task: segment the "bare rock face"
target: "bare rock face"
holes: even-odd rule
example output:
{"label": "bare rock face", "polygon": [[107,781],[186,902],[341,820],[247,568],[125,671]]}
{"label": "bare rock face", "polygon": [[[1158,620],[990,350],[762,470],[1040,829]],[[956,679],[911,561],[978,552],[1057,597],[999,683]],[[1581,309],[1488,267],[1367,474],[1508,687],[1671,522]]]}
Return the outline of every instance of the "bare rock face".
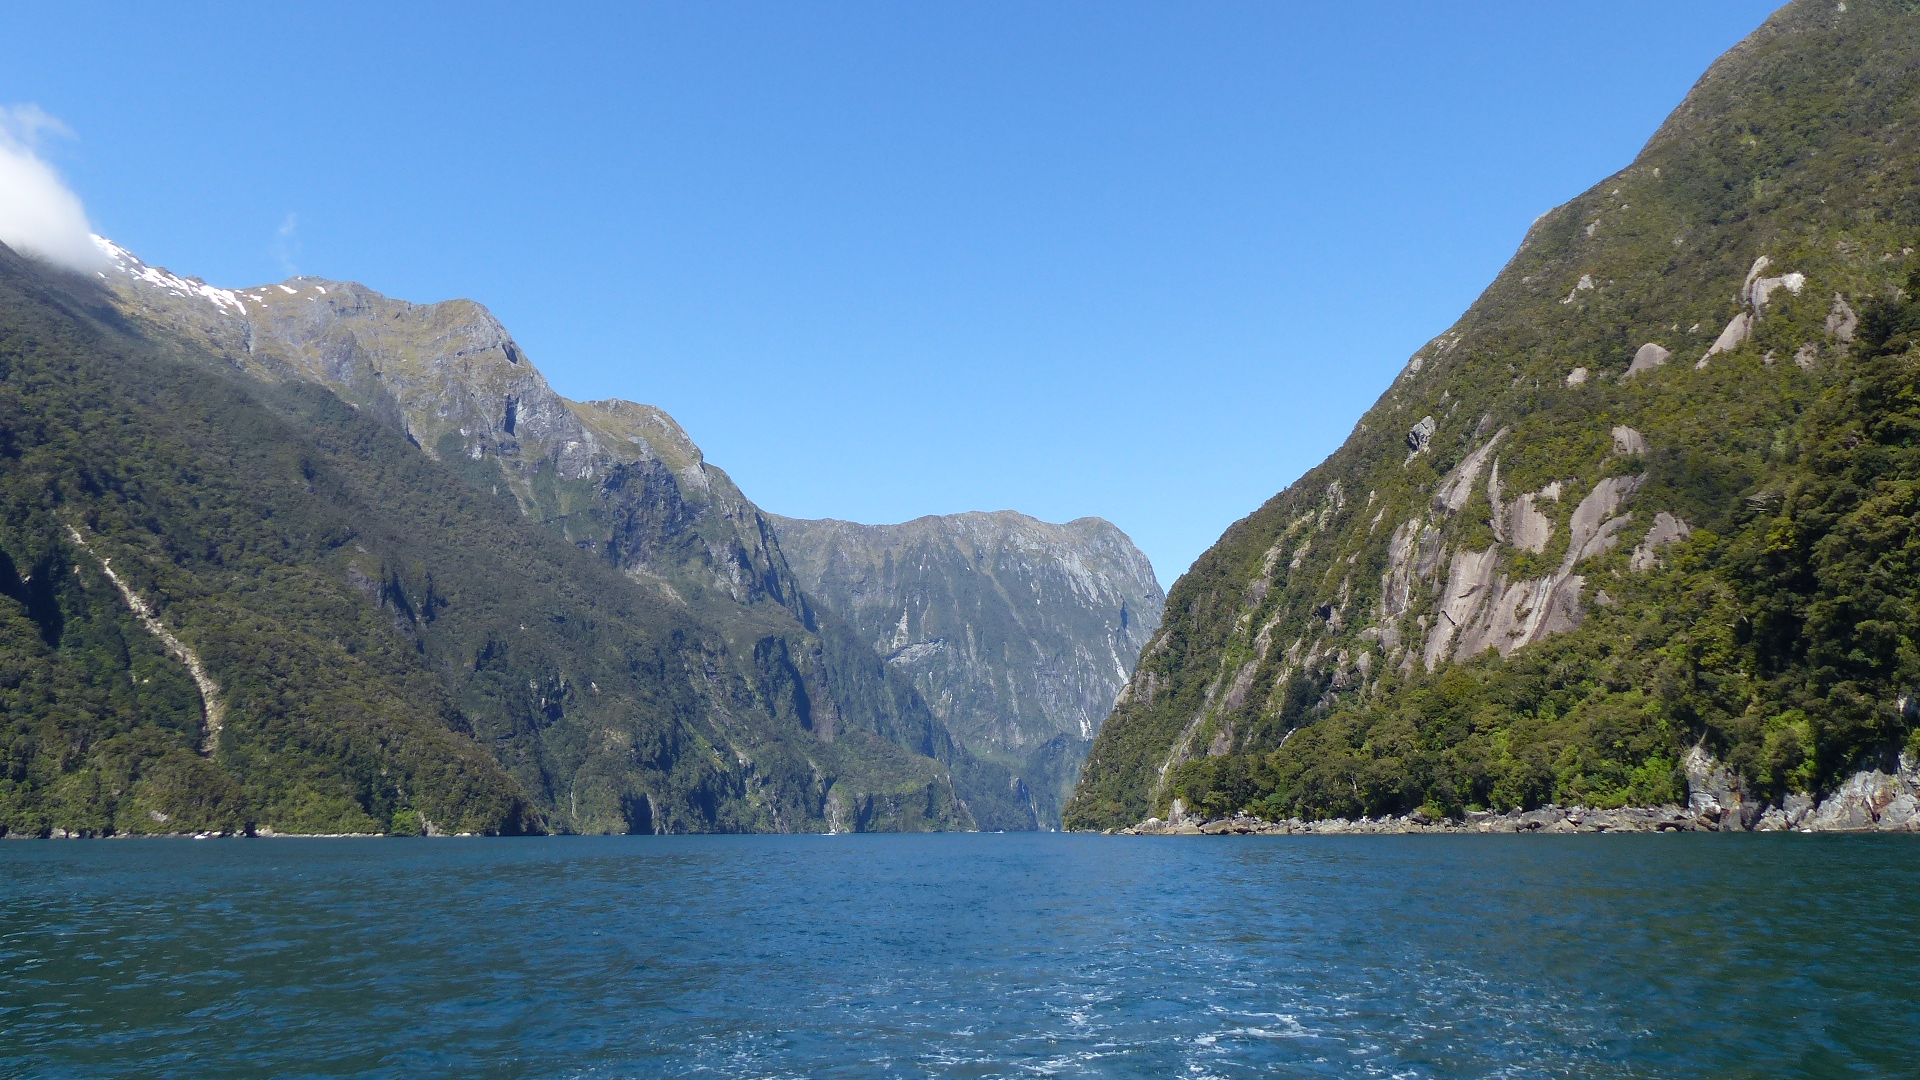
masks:
{"label": "bare rock face", "polygon": [[1834,340],[1843,344],[1852,342],[1859,323],[1859,316],[1848,303],[1843,295],[1836,293],[1832,309],[1825,320],[1824,327],[1827,335]]}
{"label": "bare rock face", "polygon": [[1751,827],[1760,817],[1762,808],[1747,797],[1739,777],[1700,746],[1695,746],[1680,763],[1687,777],[1689,793],[1689,809],[1694,815],[1717,828]]}
{"label": "bare rock face", "polygon": [[1028,788],[1042,822],[1054,827],[1091,741],[1129,678],[1141,649],[1159,626],[1164,596],[1147,560],[1121,531],[1098,517],[1053,524],[1004,511],[926,517],[897,525],[864,525],[832,520],[771,519],[802,588],[815,603],[846,620],[897,671],[908,676],[942,722],[974,753],[1013,768]]}
{"label": "bare rock face", "polygon": [[1471,453],[1442,479],[1436,488],[1432,508],[1439,514],[1453,514],[1463,509],[1470,497],[1476,483],[1501,439],[1508,433],[1504,427]]}
{"label": "bare rock face", "polygon": [[1508,528],[1511,542],[1516,549],[1537,554],[1544,552],[1551,540],[1553,531],[1553,521],[1535,506],[1535,502],[1543,497],[1537,493],[1529,493],[1516,500],[1510,512]]}
{"label": "bare rock face", "polygon": [[1696,364],[1696,368],[1705,369],[1714,356],[1734,350],[1744,343],[1751,334],[1753,317],[1748,311],[1742,311],[1735,314],[1703,356]]}
{"label": "bare rock face", "polygon": [[1624,377],[1631,377],[1664,365],[1671,357],[1670,351],[1660,345],[1650,342],[1639,347]]}
{"label": "bare rock face", "polygon": [[1749,795],[1738,777],[1703,747],[1695,747],[1682,762],[1689,786],[1689,809],[1704,826],[1729,830],[1831,832],[1920,832],[1920,766],[1904,753],[1889,767],[1872,767],[1856,770],[1821,800],[1797,791],[1786,794],[1777,804],[1767,804]]}
{"label": "bare rock face", "polygon": [[1437,427],[1435,419],[1429,415],[1424,417],[1409,430],[1406,439],[1409,460],[1427,451]]}
{"label": "bare rock face", "polygon": [[[1545,576],[1514,580],[1500,570],[1506,548],[1537,554],[1545,551],[1554,536],[1555,523],[1540,507],[1560,501],[1563,485],[1557,481],[1540,490],[1507,500],[1494,451],[1508,433],[1504,427],[1470,451],[1435,486],[1427,523],[1412,519],[1397,528],[1388,547],[1375,628],[1369,634],[1376,640],[1401,637],[1398,619],[1410,609],[1419,584],[1435,580],[1445,554],[1441,524],[1466,506],[1485,472],[1484,488],[1492,511],[1491,529],[1496,542],[1485,550],[1453,552],[1419,651],[1420,665],[1430,672],[1449,660],[1469,658],[1491,649],[1503,655],[1580,624],[1585,578],[1575,572],[1576,566],[1613,548],[1633,516],[1619,511],[1643,480],[1639,475],[1600,478],[1570,514],[1568,544],[1558,570]],[[1649,449],[1645,437],[1630,427],[1614,426],[1612,436],[1615,453],[1642,455]],[[1664,536],[1653,543],[1655,548],[1674,539]]]}
{"label": "bare rock face", "polygon": [[1763,254],[1757,258],[1749,272],[1743,292],[1743,300],[1758,314],[1764,311],[1772,295],[1778,290],[1783,289],[1789,294],[1798,295],[1805,286],[1807,279],[1804,273],[1792,272],[1770,277],[1760,276],[1771,264],[1771,259]]}
{"label": "bare rock face", "polygon": [[1816,807],[1812,808],[1796,825],[1811,831],[1920,831],[1920,766],[1903,754],[1891,773],[1877,768],[1858,771]]}
{"label": "bare rock face", "polygon": [[[1502,655],[1579,625],[1584,609],[1580,598],[1586,579],[1573,571],[1581,563],[1613,548],[1632,515],[1619,514],[1622,504],[1642,482],[1640,477],[1607,477],[1596,483],[1571,514],[1568,549],[1558,570],[1548,576],[1512,581],[1499,572],[1499,543],[1481,552],[1456,553],[1421,655],[1425,668],[1431,672],[1448,659],[1466,659],[1491,649]],[[1514,504],[1516,522],[1507,530],[1515,546],[1528,550],[1544,550],[1541,523],[1547,520],[1531,507],[1534,496],[1525,496]]]}
{"label": "bare rock face", "polygon": [[1653,526],[1638,546],[1633,550],[1630,561],[1630,568],[1638,573],[1654,569],[1660,562],[1658,549],[1689,537],[1692,530],[1685,521],[1666,511],[1656,512]]}
{"label": "bare rock face", "polygon": [[1797,271],[1775,276],[1761,276],[1773,264],[1769,256],[1761,255],[1753,263],[1740,290],[1739,297],[1744,309],[1736,314],[1698,363],[1696,368],[1705,368],[1713,357],[1737,349],[1750,338],[1775,292],[1781,290],[1796,296],[1803,290],[1807,282],[1806,274]]}

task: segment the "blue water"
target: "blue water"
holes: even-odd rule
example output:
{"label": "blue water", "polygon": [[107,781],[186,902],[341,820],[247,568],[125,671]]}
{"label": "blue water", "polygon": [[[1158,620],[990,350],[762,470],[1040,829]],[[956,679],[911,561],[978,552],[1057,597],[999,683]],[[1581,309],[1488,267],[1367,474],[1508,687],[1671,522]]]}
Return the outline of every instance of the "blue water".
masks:
{"label": "blue water", "polygon": [[409,841],[329,840],[20,842],[0,845],[0,1075],[34,1077],[1529,1077],[1914,1077],[1920,1065],[1920,837],[1716,836],[1105,838],[1064,834]]}

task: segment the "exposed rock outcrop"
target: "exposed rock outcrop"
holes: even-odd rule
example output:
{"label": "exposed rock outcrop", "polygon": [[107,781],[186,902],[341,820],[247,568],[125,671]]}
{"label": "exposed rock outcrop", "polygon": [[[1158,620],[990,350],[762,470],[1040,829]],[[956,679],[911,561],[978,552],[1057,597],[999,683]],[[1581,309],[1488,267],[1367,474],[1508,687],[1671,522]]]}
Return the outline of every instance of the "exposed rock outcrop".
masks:
{"label": "exposed rock outcrop", "polygon": [[1805,807],[1804,816],[1796,819],[1795,808],[1789,805],[1779,808],[1778,827],[1803,829],[1809,831],[1920,831],[1920,768],[1911,757],[1902,754],[1892,772],[1876,768],[1856,772],[1838,789],[1816,805]]}
{"label": "exposed rock outcrop", "polygon": [[1630,560],[1630,568],[1637,572],[1645,572],[1653,569],[1659,565],[1658,549],[1684,539],[1690,535],[1692,530],[1685,521],[1665,511],[1660,511],[1655,514],[1653,525],[1639,545],[1634,548]]}
{"label": "exposed rock outcrop", "polygon": [[1744,309],[1735,314],[1713,344],[1696,364],[1696,368],[1705,368],[1713,357],[1737,349],[1749,339],[1774,292],[1783,289],[1790,294],[1799,295],[1808,280],[1803,273],[1793,272],[1771,277],[1760,276],[1771,264],[1771,259],[1763,254],[1754,261],[1740,290],[1739,297]]}
{"label": "exposed rock outcrop", "polygon": [[1428,450],[1437,427],[1436,420],[1430,415],[1424,417],[1409,430],[1406,437],[1408,452],[1408,461]]}
{"label": "exposed rock outcrop", "polygon": [[[1557,571],[1547,576],[1513,581],[1498,571],[1499,544],[1480,552],[1455,553],[1423,651],[1424,667],[1431,672],[1448,659],[1470,657],[1491,649],[1505,656],[1524,646],[1579,625],[1582,613],[1581,592],[1586,580],[1573,571],[1582,562],[1612,548],[1631,516],[1617,513],[1623,503],[1642,482],[1639,477],[1607,477],[1598,482],[1571,514],[1568,549]],[[1546,542],[1539,538],[1540,527],[1525,516],[1518,527],[1508,530],[1517,537],[1522,530],[1540,546],[1515,544],[1540,551]],[[1530,497],[1523,497],[1515,506],[1532,516]]]}
{"label": "exposed rock outcrop", "polygon": [[1670,351],[1658,344],[1649,342],[1640,346],[1623,377],[1631,377],[1657,368],[1665,364],[1671,357]]}
{"label": "exposed rock outcrop", "polygon": [[1827,335],[1836,341],[1849,344],[1853,339],[1859,323],[1859,317],[1842,294],[1835,293],[1833,306],[1825,320],[1824,327]]}

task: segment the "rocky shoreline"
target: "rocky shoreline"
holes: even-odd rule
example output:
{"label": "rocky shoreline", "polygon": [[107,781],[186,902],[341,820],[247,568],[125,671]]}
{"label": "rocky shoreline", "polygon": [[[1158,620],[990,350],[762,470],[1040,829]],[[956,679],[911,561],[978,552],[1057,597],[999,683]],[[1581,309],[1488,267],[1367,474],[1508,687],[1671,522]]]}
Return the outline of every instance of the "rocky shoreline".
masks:
{"label": "rocky shoreline", "polygon": [[1731,831],[1862,832],[1920,832],[1920,764],[1903,754],[1890,772],[1876,768],[1857,772],[1822,801],[1791,793],[1777,806],[1750,798],[1735,775],[1698,746],[1682,762],[1689,786],[1689,804],[1609,809],[1551,805],[1533,810],[1469,811],[1459,818],[1435,817],[1422,812],[1376,818],[1270,821],[1244,814],[1210,819],[1190,812],[1181,799],[1174,799],[1168,819],[1152,817],[1134,826],[1106,831],[1109,835],[1335,835],[1707,832]]}
{"label": "rocky shoreline", "polygon": [[[1920,832],[1920,763],[1903,753],[1890,767],[1859,770],[1822,800],[1791,793],[1775,806],[1750,796],[1736,774],[1697,746],[1681,762],[1689,790],[1689,804],[1607,809],[1553,804],[1532,810],[1468,811],[1459,818],[1432,816],[1420,811],[1398,816],[1270,821],[1242,813],[1213,819],[1191,812],[1182,799],[1173,799],[1168,819],[1153,817],[1130,827],[1104,830],[1106,835],[1342,835],[1709,832]],[[161,838],[374,838],[383,833],[291,834],[260,826],[257,830],[131,834],[57,828],[34,834],[0,832],[4,839]]]}
{"label": "rocky shoreline", "polygon": [[1107,831],[1114,835],[1381,835],[1440,833],[1526,833],[1701,831],[1719,828],[1718,823],[1707,823],[1678,806],[1600,810],[1588,808],[1551,806],[1535,810],[1502,813],[1468,811],[1463,819],[1436,818],[1417,811],[1408,815],[1373,818],[1269,821],[1239,813],[1229,818],[1207,819],[1177,812],[1166,821],[1156,817],[1127,828]]}

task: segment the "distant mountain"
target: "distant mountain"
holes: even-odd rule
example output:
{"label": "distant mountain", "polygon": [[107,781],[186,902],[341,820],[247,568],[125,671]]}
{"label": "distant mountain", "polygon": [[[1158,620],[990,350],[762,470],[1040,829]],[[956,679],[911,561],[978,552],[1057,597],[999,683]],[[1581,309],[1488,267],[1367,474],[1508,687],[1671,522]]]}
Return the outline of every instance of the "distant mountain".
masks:
{"label": "distant mountain", "polygon": [[1687,803],[1711,826],[1908,828],[1919,821],[1920,532],[1920,7],[1897,0],[1795,0],[1713,65],[1630,166],[1537,220],[1508,266],[1456,324],[1420,350],[1332,457],[1229,530],[1170,591],[1168,615],[1091,752],[1066,822],[1079,828],[1123,826],[1173,810],[1303,818],[1522,808]]}
{"label": "distant mountain", "polygon": [[811,599],[842,619],[895,670],[907,676],[934,714],[969,752],[1012,769],[1041,823],[1055,828],[1089,745],[1131,672],[1142,646],[1159,624],[1164,597],[1147,559],[1118,528],[1099,518],[1082,518],[1060,526],[1007,511],[923,517],[897,526],[770,517],[797,580]]}
{"label": "distant mountain", "polygon": [[256,830],[300,832],[567,832],[1037,828],[1040,814],[1012,767],[970,751],[861,632],[807,600],[771,523],[661,410],[624,401],[570,402],[556,395],[502,326],[474,302],[409,305],[353,284],[306,278],[245,290],[224,290],[153,267],[102,241],[113,268],[88,278],[0,251],[0,761],[0,828],[23,834]]}

